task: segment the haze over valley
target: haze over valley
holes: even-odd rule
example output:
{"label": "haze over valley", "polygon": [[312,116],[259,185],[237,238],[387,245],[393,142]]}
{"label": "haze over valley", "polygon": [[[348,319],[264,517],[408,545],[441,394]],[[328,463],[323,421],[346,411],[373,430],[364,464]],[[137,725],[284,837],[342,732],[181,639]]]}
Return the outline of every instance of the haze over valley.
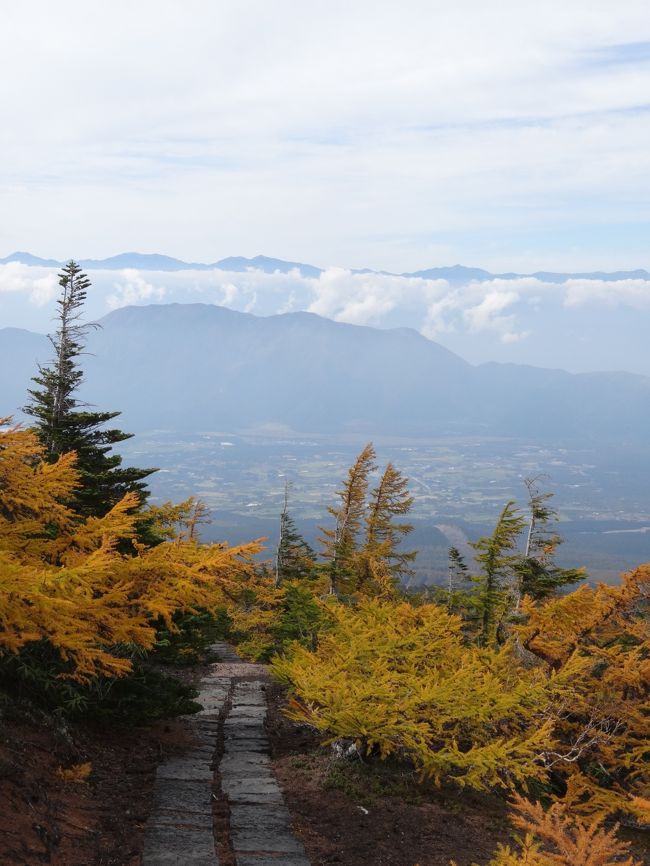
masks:
{"label": "haze over valley", "polygon": [[[524,500],[524,479],[542,474],[544,486],[553,492],[563,520],[564,559],[588,566],[592,578],[608,578],[650,554],[649,459],[646,446],[650,433],[650,378],[630,373],[571,374],[559,370],[491,363],[476,366],[411,328],[382,329],[337,322],[304,311],[262,317],[210,304],[168,304],[121,307],[100,319],[101,328],[89,334],[81,398],[96,406],[121,409],[120,426],[137,435],[121,446],[127,462],[161,469],[149,479],[155,502],[198,494],[215,513],[206,536],[241,541],[252,536],[268,536],[273,547],[285,481],[291,481],[292,510],[311,543],[352,458],[367,441],[373,439],[383,461],[391,460],[409,476],[415,500],[413,546],[420,550],[415,581],[441,581],[444,575],[449,544],[463,544],[488,530],[506,500]],[[36,362],[46,364],[52,351],[45,335],[14,328],[0,329],[0,390],[5,410],[19,416]]]}

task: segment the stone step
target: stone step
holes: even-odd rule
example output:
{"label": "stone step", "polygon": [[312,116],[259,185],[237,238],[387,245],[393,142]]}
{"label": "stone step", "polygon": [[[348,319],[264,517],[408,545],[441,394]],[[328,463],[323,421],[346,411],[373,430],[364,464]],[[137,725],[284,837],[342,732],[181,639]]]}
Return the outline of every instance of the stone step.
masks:
{"label": "stone step", "polygon": [[182,831],[174,827],[148,825],[145,834],[142,866],[218,866],[218,860],[213,837],[212,828],[204,829],[184,828]]}
{"label": "stone step", "polygon": [[270,853],[261,853],[253,854],[245,852],[236,852],[235,857],[237,866],[312,866],[305,855],[295,854],[279,854],[275,856]]}

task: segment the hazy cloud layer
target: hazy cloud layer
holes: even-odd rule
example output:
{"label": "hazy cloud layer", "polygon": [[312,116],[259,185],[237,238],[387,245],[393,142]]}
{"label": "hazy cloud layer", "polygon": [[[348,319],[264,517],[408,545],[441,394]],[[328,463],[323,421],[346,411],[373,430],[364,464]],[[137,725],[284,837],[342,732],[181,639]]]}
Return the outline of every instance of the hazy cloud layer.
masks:
{"label": "hazy cloud layer", "polygon": [[[122,271],[90,271],[93,286],[88,294],[87,315],[95,319],[120,306],[163,302],[212,303],[263,316],[303,310],[352,324],[386,327],[410,327],[458,352],[472,362],[493,360],[522,362],[580,370],[599,369],[624,369],[650,374],[650,352],[640,311],[650,310],[650,282],[639,280],[604,281],[571,279],[562,284],[548,283],[532,277],[471,282],[458,288],[445,281],[371,273],[357,274],[343,268],[329,268],[317,278],[303,278],[298,271],[268,274],[254,269],[241,273],[218,271],[147,272],[130,269]],[[12,325],[44,331],[50,329],[57,289],[56,271],[13,264],[0,266],[0,325]]]}

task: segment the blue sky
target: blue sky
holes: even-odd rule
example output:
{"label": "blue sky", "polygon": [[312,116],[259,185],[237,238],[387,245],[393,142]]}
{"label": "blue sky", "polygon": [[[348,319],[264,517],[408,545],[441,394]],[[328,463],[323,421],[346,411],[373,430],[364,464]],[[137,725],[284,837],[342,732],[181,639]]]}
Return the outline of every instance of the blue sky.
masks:
{"label": "blue sky", "polygon": [[103,257],[128,249],[165,253],[190,260],[213,261],[227,255],[269,255],[327,266],[384,268],[399,271],[460,262],[496,270],[576,270],[648,267],[650,176],[650,21],[646,2],[592,0],[409,2],[254,0],[166,0],[91,4],[68,0],[25,0],[5,6],[0,34],[0,84],[4,114],[0,150],[0,190],[4,219],[0,227],[0,257],[21,248],[47,257]]}

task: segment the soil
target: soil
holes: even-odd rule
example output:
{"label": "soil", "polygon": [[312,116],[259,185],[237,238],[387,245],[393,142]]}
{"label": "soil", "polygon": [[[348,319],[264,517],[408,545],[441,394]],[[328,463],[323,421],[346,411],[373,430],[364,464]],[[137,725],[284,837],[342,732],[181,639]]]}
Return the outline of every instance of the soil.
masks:
{"label": "soil", "polygon": [[[56,727],[53,721],[20,716],[3,723],[0,758],[0,862],[5,866],[34,866],[45,863],[64,866],[139,866],[142,834],[149,808],[155,770],[161,755],[182,748],[185,736],[184,723],[177,721],[157,724],[147,729],[123,731],[69,725]],[[88,762],[92,765],[88,781],[63,781],[58,772]]]}
{"label": "soil", "polygon": [[295,831],[302,838],[313,866],[448,866],[453,858],[459,866],[488,862],[499,842],[508,842],[510,833],[506,803],[499,798],[481,797],[471,793],[436,789],[421,783],[408,769],[387,763],[365,764],[356,759],[334,759],[330,750],[320,747],[320,736],[305,726],[294,725],[280,713],[284,702],[282,690],[275,685],[268,688],[270,704],[269,728],[275,769],[293,818]]}
{"label": "soil", "polygon": [[[27,704],[9,704],[0,711],[0,866],[140,866],[144,826],[150,809],[156,766],[164,757],[182,751],[191,735],[186,721],[177,718],[141,727],[105,726],[75,723],[58,719]],[[59,772],[90,763],[90,774],[86,780],[64,781]],[[205,666],[165,670],[190,683],[203,674]]]}

